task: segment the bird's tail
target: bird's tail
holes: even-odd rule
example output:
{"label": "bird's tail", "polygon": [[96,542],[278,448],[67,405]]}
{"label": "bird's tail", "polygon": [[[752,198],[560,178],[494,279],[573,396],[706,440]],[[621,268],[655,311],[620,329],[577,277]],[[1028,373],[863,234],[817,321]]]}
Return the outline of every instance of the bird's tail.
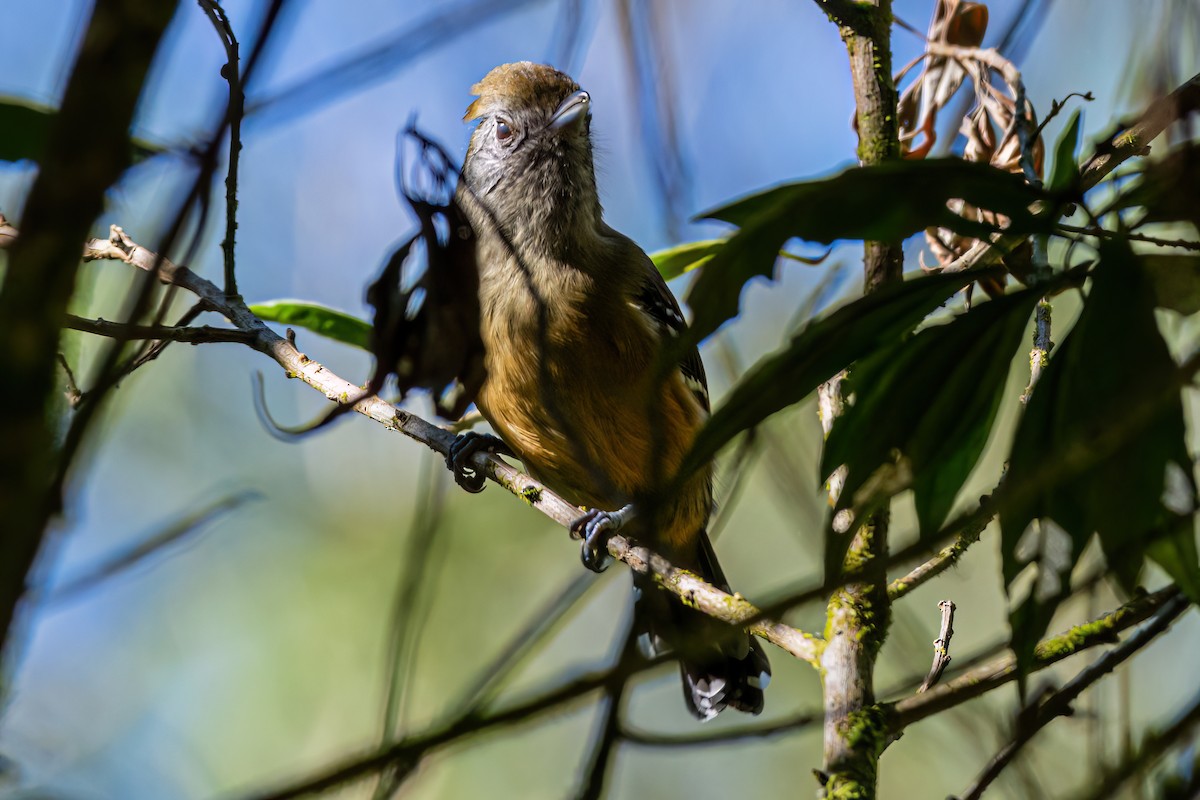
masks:
{"label": "bird's tail", "polygon": [[[685,699],[690,711],[702,722],[711,719],[727,707],[754,714],[760,713],[764,705],[763,692],[771,677],[769,661],[760,644],[745,632],[686,606],[653,583],[652,579],[635,574],[634,632],[645,655],[651,657],[667,652],[678,653]],[[696,568],[700,577],[727,592],[731,591],[717,560],[707,533],[702,530],[699,540]]]}

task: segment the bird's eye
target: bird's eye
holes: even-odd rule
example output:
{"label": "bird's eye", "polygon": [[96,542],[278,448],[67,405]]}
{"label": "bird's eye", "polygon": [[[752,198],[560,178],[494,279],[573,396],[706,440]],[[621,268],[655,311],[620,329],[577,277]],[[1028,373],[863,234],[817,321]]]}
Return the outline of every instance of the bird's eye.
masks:
{"label": "bird's eye", "polygon": [[506,143],[512,139],[513,133],[511,126],[506,120],[499,118],[496,124],[496,137],[499,142]]}

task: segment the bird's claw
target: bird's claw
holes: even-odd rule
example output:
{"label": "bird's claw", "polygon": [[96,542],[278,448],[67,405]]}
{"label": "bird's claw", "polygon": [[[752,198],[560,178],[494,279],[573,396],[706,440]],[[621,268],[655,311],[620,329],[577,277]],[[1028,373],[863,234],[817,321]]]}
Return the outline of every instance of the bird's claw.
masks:
{"label": "bird's claw", "polygon": [[573,523],[570,530],[573,537],[582,538],[581,551],[581,561],[587,569],[599,573],[607,569],[613,561],[613,557],[608,553],[607,546],[610,539],[628,520],[633,514],[632,506],[626,506],[615,512],[609,512],[596,509],[591,509]]}
{"label": "bird's claw", "polygon": [[455,440],[450,446],[446,456],[446,465],[454,475],[456,483],[469,492],[476,493],[483,491],[485,484],[485,476],[469,464],[471,459],[477,452],[510,452],[502,440],[493,435],[468,431],[457,436]]}

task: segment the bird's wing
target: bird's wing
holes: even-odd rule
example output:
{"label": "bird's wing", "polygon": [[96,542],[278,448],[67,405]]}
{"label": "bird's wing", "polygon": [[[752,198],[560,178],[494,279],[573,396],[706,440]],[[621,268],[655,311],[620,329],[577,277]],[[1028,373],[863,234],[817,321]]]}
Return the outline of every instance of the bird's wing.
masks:
{"label": "bird's wing", "polygon": [[[631,302],[655,323],[663,339],[670,335],[676,335],[686,330],[687,324],[676,299],[648,256],[643,253],[644,262],[641,280]],[[679,367],[685,382],[706,412],[710,411],[710,405],[705,370],[697,347],[692,347],[681,361]]]}

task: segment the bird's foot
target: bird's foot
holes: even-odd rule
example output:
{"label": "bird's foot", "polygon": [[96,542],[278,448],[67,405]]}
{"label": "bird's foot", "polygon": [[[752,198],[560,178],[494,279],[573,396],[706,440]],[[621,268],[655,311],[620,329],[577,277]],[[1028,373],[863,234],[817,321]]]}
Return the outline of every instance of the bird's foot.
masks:
{"label": "bird's foot", "polygon": [[501,439],[491,434],[485,434],[470,431],[457,435],[446,456],[446,465],[454,475],[456,483],[466,490],[473,493],[481,492],[485,485],[485,476],[469,464],[471,459],[479,451],[512,455],[511,451]]}
{"label": "bird's foot", "polygon": [[583,565],[590,570],[598,573],[603,571],[614,561],[607,550],[608,540],[636,514],[633,505],[627,505],[616,511],[610,512],[593,509],[589,510],[572,524],[570,530],[573,537],[582,539],[581,558]]}

